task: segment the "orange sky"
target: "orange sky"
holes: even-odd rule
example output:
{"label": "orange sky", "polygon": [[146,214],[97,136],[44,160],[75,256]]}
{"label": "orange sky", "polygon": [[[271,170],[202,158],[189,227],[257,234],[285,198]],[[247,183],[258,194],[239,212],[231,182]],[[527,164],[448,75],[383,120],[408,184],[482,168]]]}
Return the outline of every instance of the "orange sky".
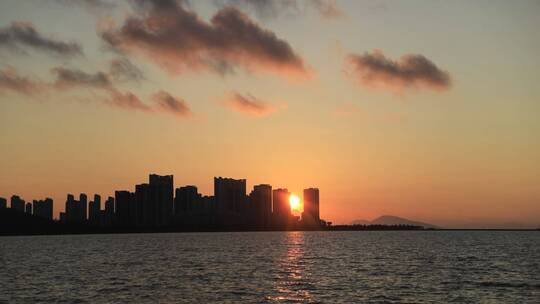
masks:
{"label": "orange sky", "polygon": [[[213,176],[247,178],[249,190],[254,184],[269,183],[300,195],[308,187],[320,187],[321,217],[336,224],[389,214],[449,227],[537,227],[540,219],[540,86],[538,82],[540,43],[538,36],[540,6],[534,1],[484,3],[463,1],[441,2],[410,1],[406,2],[323,1],[325,8],[300,0],[295,7],[222,7],[214,1],[196,1],[190,6],[177,4],[164,12],[149,4],[143,7],[116,0],[107,6],[75,3],[64,7],[55,2],[13,1],[0,2],[0,35],[7,37],[0,45],[0,197],[18,194],[26,200],[53,197],[56,216],[63,209],[66,193],[111,196],[115,190],[133,190],[135,184],[146,181],[149,173],[174,174],[175,186],[195,184],[203,194],[212,195]],[[141,23],[127,24],[126,17]]]}

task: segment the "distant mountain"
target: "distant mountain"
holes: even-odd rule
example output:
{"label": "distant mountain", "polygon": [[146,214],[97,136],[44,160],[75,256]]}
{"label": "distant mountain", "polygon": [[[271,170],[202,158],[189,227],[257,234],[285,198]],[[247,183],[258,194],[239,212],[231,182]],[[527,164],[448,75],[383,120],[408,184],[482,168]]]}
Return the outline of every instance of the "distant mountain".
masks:
{"label": "distant mountain", "polygon": [[425,228],[440,228],[436,226],[428,223],[415,221],[395,216],[387,215],[383,215],[371,221],[365,220],[356,220],[351,223],[353,225],[401,225],[422,226]]}

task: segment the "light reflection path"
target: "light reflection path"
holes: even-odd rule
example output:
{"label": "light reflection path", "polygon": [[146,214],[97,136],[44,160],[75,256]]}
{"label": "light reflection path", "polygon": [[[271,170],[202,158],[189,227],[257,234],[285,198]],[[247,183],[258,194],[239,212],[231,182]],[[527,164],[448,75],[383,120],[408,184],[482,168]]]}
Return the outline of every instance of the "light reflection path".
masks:
{"label": "light reflection path", "polygon": [[305,237],[305,233],[296,231],[286,233],[283,243],[286,250],[278,261],[276,274],[274,280],[274,294],[268,300],[279,302],[313,302],[311,291],[314,286],[310,279],[310,274],[306,266]]}

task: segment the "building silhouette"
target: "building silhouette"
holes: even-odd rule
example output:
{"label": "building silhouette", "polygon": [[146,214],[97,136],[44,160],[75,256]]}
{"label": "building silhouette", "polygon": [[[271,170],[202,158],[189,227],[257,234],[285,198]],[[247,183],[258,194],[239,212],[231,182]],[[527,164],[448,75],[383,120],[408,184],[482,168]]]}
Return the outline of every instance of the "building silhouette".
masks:
{"label": "building silhouette", "polygon": [[260,185],[255,185],[249,196],[250,215],[251,221],[250,220],[251,225],[255,227],[266,228],[271,226],[272,212],[272,186],[267,184],[262,184]]}
{"label": "building silhouette", "polygon": [[25,201],[18,196],[17,195],[13,195],[11,198],[11,208],[20,212],[25,212]]}
{"label": "building silhouette", "polygon": [[32,214],[32,203],[29,202],[25,204],[25,213],[30,214]]}
{"label": "building silhouette", "polygon": [[7,200],[4,198],[0,197],[0,208],[7,208]]}
{"label": "building silhouette", "polygon": [[95,194],[93,199],[89,204],[89,208],[88,219],[91,224],[96,225],[100,225],[101,221],[101,196],[97,194]]}
{"label": "building silhouette", "polygon": [[166,226],[170,224],[172,218],[173,212],[173,199],[174,195],[173,176],[171,175],[162,176],[154,174],[150,174],[149,179],[149,199],[155,211],[155,224],[158,226]]}
{"label": "building silhouette", "polygon": [[273,190],[272,197],[273,201],[272,202],[272,211],[274,224],[279,226],[283,225],[287,225],[289,220],[292,215],[289,201],[290,193],[287,189],[283,189],[281,188]]}
{"label": "building silhouette", "polygon": [[304,225],[315,226],[320,225],[319,204],[319,188],[309,188],[303,190],[303,200],[304,210],[302,213],[302,221]]}
{"label": "building silhouette", "polygon": [[[136,184],[133,192],[126,190],[116,190],[113,197],[108,197],[102,210],[100,194],[95,194],[89,204],[86,193],[80,193],[78,201],[73,194],[67,194],[64,211],[60,213],[59,222],[69,224],[74,229],[117,229],[128,230],[132,229],[143,230],[149,229],[208,230],[236,230],[299,229],[303,227],[311,229],[327,225],[320,219],[319,208],[319,190],[315,188],[305,189],[303,193],[304,205],[302,219],[292,215],[290,203],[290,192],[285,188],[274,189],[268,184],[255,185],[250,193],[246,196],[246,179],[214,177],[214,196],[203,196],[193,184],[174,188],[173,175],[149,174],[148,183]],[[27,203],[17,195],[12,195],[11,206],[14,210],[49,220],[53,220],[53,200],[48,198]],[[0,208],[7,207],[6,199],[0,199]]]}
{"label": "building silhouette", "polygon": [[245,224],[243,214],[247,212],[246,181],[245,179],[238,179],[238,180],[230,178],[214,177],[214,195],[218,214],[217,215],[218,225],[231,227]]}
{"label": "building silhouette", "polygon": [[51,198],[47,198],[44,200],[35,200],[33,201],[32,210],[32,214],[39,217],[51,220],[53,219],[53,201]]}

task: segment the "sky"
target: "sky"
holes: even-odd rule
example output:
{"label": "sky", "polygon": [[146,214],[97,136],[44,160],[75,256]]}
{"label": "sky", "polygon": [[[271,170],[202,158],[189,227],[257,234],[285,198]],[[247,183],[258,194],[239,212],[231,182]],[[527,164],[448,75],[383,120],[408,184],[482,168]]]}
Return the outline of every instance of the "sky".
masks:
{"label": "sky", "polygon": [[386,215],[394,215],[448,227],[540,227],[540,44],[540,1],[299,1],[209,0],[205,1],[5,0],[0,2],[0,197],[19,194],[25,201],[53,197],[55,217],[63,210],[67,193],[108,196],[146,181],[149,173],[173,174],[175,186],[196,185],[203,194],[213,195],[213,176],[247,178],[248,188],[264,182],[300,195],[305,187],[320,188],[320,217],[337,224]]}

